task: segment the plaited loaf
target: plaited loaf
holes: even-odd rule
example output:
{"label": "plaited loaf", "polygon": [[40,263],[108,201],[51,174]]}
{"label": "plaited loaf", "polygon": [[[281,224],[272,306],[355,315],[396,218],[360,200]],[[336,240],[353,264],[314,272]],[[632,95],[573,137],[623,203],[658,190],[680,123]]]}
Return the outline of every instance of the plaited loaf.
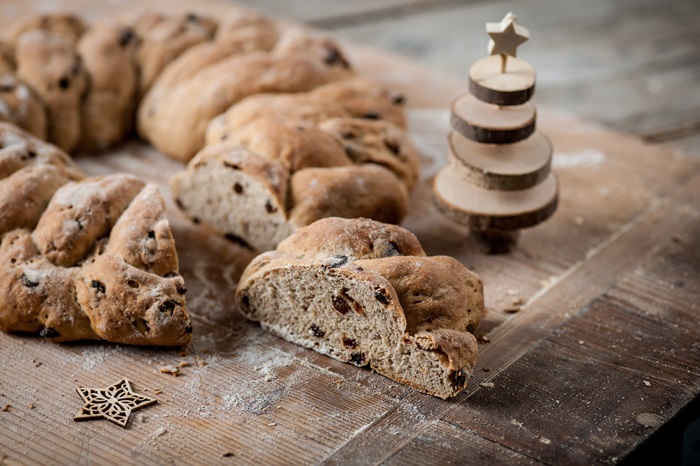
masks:
{"label": "plaited loaf", "polygon": [[0,331],[37,333],[56,342],[92,339],[102,339],[113,342],[139,345],[180,346],[189,344],[192,328],[185,308],[184,283],[179,273],[174,241],[165,216],[164,202],[155,185],[147,185],[135,178],[124,175],[111,175],[66,183],[56,191],[32,232],[30,228],[17,228],[2,232],[0,246]]}

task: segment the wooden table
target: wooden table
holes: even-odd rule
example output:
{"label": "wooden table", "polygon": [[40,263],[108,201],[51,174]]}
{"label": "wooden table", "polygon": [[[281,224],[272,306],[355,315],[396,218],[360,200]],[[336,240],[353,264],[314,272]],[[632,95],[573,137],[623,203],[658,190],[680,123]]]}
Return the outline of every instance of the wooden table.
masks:
{"label": "wooden table", "polygon": [[[666,150],[563,113],[540,107],[538,125],[554,141],[554,168],[561,180],[561,204],[553,219],[523,234],[519,249],[506,256],[486,256],[465,230],[441,217],[431,203],[430,179],[446,161],[449,100],[466,90],[466,83],[376,50],[347,45],[352,60],[363,73],[407,93],[411,132],[422,153],[423,180],[412,195],[412,211],[403,225],[417,234],[429,254],[451,254],[483,277],[489,314],[478,332],[481,340],[478,365],[466,391],[448,402],[419,393],[376,374],[344,364],[273,337],[239,316],[232,305],[232,292],[250,254],[188,222],[169,204],[194,326],[194,340],[185,355],[174,349],[138,348],[98,343],[58,345],[35,338],[0,334],[0,406],[10,405],[0,413],[0,459],[32,464],[88,463],[263,464],[497,464],[618,462],[700,394],[700,162],[681,153]],[[78,423],[71,419],[81,404],[74,387],[104,387],[128,376],[135,390],[159,399],[157,405],[134,413],[126,430],[104,420]],[[167,178],[183,166],[134,141],[105,155],[77,159],[91,175],[126,170],[160,183],[167,196]],[[94,19],[110,7],[83,0],[68,3]],[[161,366],[189,363],[178,378],[160,372]],[[526,303],[518,313],[503,312],[520,298]],[[197,8],[218,10],[223,4],[206,3]],[[15,4],[17,12],[32,8],[32,3]]]}

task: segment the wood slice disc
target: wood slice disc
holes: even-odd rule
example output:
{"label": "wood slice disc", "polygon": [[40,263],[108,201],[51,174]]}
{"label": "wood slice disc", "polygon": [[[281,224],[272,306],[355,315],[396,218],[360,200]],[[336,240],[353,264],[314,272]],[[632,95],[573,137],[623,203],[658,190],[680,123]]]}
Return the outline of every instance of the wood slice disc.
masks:
{"label": "wood slice disc", "polygon": [[478,231],[495,230],[510,231],[534,226],[550,217],[556,209],[558,202],[558,182],[554,173],[550,173],[544,182],[530,189],[518,191],[501,191],[487,190],[464,181],[455,171],[448,167],[436,175],[433,186],[437,207],[448,217],[461,224],[469,225],[470,229]]}
{"label": "wood slice disc", "polygon": [[471,183],[486,189],[508,191],[528,189],[542,182],[549,175],[552,156],[552,146],[546,137],[540,132],[535,131],[531,137],[517,143],[505,145],[498,145],[478,143],[465,138],[457,132],[451,132],[448,138],[450,151],[450,161],[462,178]]}
{"label": "wood slice disc", "polygon": [[454,100],[452,104],[451,121],[452,127],[462,135],[467,138],[477,142],[491,144],[510,144],[526,139],[535,131],[536,109],[530,102],[521,105],[500,107],[483,102],[471,95],[465,95]]}
{"label": "wood slice disc", "polygon": [[501,55],[494,55],[479,60],[473,64],[469,71],[470,91],[479,100],[492,104],[505,106],[520,105],[530,100],[535,91],[536,74],[531,65],[524,61],[508,56],[505,73],[501,73]]}

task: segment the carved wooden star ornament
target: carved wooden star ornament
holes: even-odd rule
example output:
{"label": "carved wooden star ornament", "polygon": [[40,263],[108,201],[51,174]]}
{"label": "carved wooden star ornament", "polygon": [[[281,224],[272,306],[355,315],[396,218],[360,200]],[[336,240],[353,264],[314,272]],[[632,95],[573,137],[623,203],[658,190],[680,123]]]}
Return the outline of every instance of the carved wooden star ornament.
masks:
{"label": "carved wooden star ornament", "polygon": [[488,45],[488,53],[491,55],[501,54],[499,55],[517,57],[517,47],[525,42],[529,39],[529,31],[524,27],[516,24],[516,17],[511,11],[498,23],[486,23],[486,30],[490,38]]}
{"label": "carved wooden star ornament", "polygon": [[74,421],[82,421],[103,418],[107,419],[123,427],[126,427],[131,412],[153,404],[157,403],[157,400],[140,394],[134,393],[127,378],[122,380],[111,386],[102,389],[92,388],[85,388],[79,387],[76,390],[85,403],[75,416]]}

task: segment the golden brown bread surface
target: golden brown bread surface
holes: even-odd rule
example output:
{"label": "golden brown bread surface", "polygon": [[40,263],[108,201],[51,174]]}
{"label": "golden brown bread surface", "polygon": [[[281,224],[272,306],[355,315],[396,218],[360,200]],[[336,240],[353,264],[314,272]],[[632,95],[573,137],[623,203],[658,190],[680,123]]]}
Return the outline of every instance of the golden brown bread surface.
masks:
{"label": "golden brown bread surface", "polygon": [[[286,170],[288,193],[283,199],[274,193],[265,194],[265,186],[281,186],[279,181],[267,182],[260,172],[248,173],[244,167],[235,173],[225,170],[204,174],[211,169],[198,162],[188,164],[188,169],[172,178],[171,187],[184,211],[223,234],[258,250],[271,250],[288,234],[321,218],[335,216],[349,218],[366,217],[389,223],[399,223],[408,209],[408,191],[417,183],[419,172],[419,155],[405,130],[391,121],[373,116],[362,118],[354,117],[352,113],[368,107],[363,91],[379,89],[363,80],[353,79],[322,86],[311,92],[291,94],[259,94],[245,98],[209,123],[206,135],[207,147],[202,151],[212,158],[215,151],[228,152],[227,147],[240,147],[245,157],[266,159],[270,165],[279,165]],[[378,105],[396,107],[394,118],[402,113],[400,106],[388,98],[377,98]],[[249,197],[251,192],[280,201],[264,205]],[[228,212],[237,212],[239,219],[232,221]],[[378,95],[391,95],[387,90]],[[335,100],[334,95],[340,95],[343,99]]]}
{"label": "golden brown bread surface", "polygon": [[481,279],[452,258],[443,256],[426,257],[415,236],[402,228],[364,219],[325,218],[301,229],[281,243],[277,250],[259,255],[246,269],[236,291],[237,304],[243,314],[283,338],[340,360],[360,366],[368,366],[380,373],[424,392],[443,398],[454,396],[462,390],[473,370],[478,351],[474,333],[485,312]]}
{"label": "golden brown bread surface", "polygon": [[79,150],[86,151],[102,150],[124,139],[131,128],[136,103],[138,86],[138,69],[133,61],[136,43],[135,35],[130,27],[111,23],[107,23],[90,28],[81,38],[77,45],[77,50],[81,58],[90,82],[89,88],[81,104],[81,125]]}
{"label": "golden brown bread surface", "polygon": [[[350,75],[350,69],[340,61],[327,62],[324,57],[308,52],[302,53],[294,47],[276,48],[270,53],[262,51],[232,55],[202,67],[197,72],[169,87],[158,86],[146,95],[139,107],[138,118],[139,133],[161,151],[182,161],[188,161],[205,145],[205,132],[210,120],[225,111],[234,104],[253,94],[303,92]],[[318,47],[325,50],[326,39],[317,39],[325,45]]]}
{"label": "golden brown bread surface", "polygon": [[48,122],[48,141],[69,152],[75,148],[80,140],[81,118],[81,102],[88,83],[82,63],[73,43],[68,40],[65,35],[41,30],[31,30],[19,36],[16,49],[17,75],[19,79],[27,84],[41,99],[46,107]]}
{"label": "golden brown bread surface", "polygon": [[165,204],[157,188],[126,175],[112,175],[67,183],[56,191],[34,229],[22,227],[0,232],[0,329],[5,331],[37,333],[46,338],[59,342],[89,339],[102,339],[117,343],[166,346],[180,346],[189,344],[192,329],[185,306],[184,281],[178,273],[178,264],[173,237],[165,217]]}

